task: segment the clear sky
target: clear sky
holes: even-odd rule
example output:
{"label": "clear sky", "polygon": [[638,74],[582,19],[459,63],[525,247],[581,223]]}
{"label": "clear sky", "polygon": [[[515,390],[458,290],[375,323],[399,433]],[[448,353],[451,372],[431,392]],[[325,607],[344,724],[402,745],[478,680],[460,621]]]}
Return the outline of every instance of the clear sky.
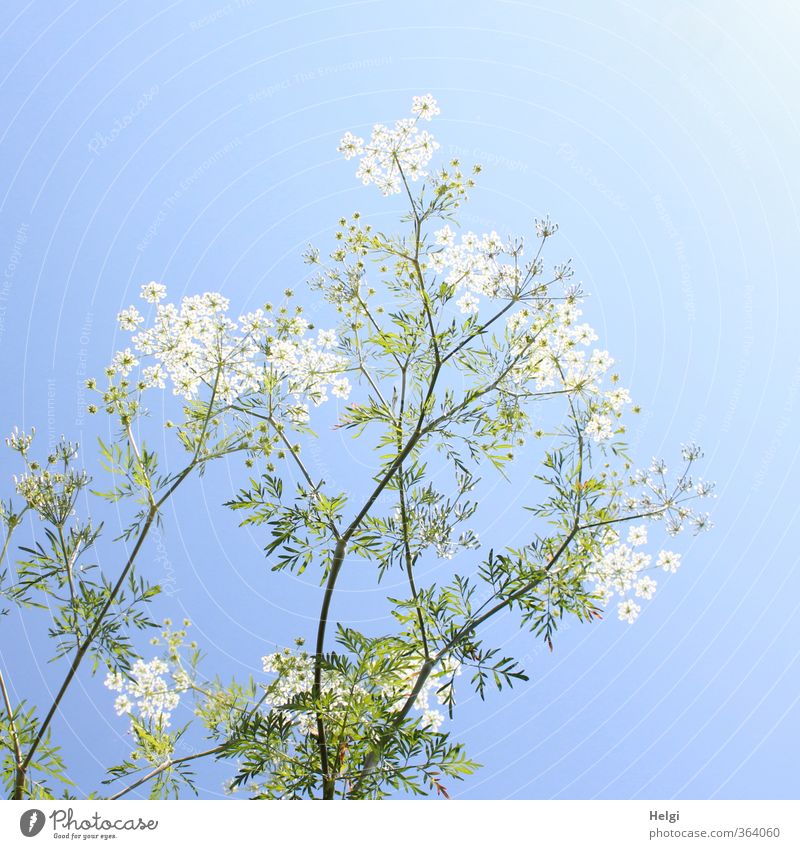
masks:
{"label": "clear sky", "polygon": [[[561,226],[552,259],[570,256],[590,298],[586,311],[643,411],[631,434],[634,456],[645,465],[654,454],[677,458],[680,443],[695,439],[706,448],[704,476],[719,482],[712,534],[684,542],[684,567],[663,585],[634,627],[615,620],[565,629],[552,655],[504,621],[492,635],[525,657],[532,682],[481,703],[465,691],[452,729],[485,768],[453,794],[473,798],[796,798],[799,794],[800,573],[796,545],[800,357],[797,346],[797,272],[800,117],[797,112],[799,14],[789,3],[704,0],[697,2],[330,2],[248,0],[3,2],[0,26],[0,430],[35,425],[48,442],[63,433],[90,446],[107,423],[84,415],[83,378],[98,373],[120,343],[113,318],[147,280],[163,280],[174,296],[219,289],[243,312],[304,281],[301,251],[310,240],[326,248],[338,218],[357,209],[384,227],[394,220],[400,204],[361,187],[334,149],[342,133],[404,116],[413,94],[434,93],[443,112],[431,127],[447,156],[480,161],[485,170],[462,219],[468,229],[530,233],[534,217],[549,213]],[[220,506],[243,471],[233,462],[178,499],[161,537],[146,549],[141,568],[170,591],[158,604],[161,615],[190,616],[211,673],[257,673],[260,655],[312,629],[320,592],[311,573],[298,577],[270,573],[259,533],[235,533],[235,517]],[[81,791],[96,786],[103,767],[131,748],[107,690],[84,676],[55,726]],[[20,693],[42,706],[59,675],[43,659],[41,638],[11,615],[0,622],[0,654]],[[371,592],[372,575],[353,570],[338,614],[378,629],[383,615]],[[347,487],[364,476],[363,452],[328,433],[333,449],[308,461]],[[503,508],[485,518],[486,530],[504,542],[520,530]],[[201,772],[202,794],[218,796],[223,772]],[[13,470],[2,456],[4,496]],[[104,547],[103,564],[113,571],[112,548]]]}

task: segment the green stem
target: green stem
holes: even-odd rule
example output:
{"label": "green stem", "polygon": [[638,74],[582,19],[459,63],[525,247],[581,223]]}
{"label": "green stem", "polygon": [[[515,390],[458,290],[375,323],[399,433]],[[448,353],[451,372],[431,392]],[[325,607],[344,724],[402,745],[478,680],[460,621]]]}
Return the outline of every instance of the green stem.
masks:
{"label": "green stem", "polygon": [[[345,538],[340,538],[336,545],[331,567],[326,585],[318,625],[315,650],[314,681],[313,692],[314,700],[317,705],[321,697],[322,662],[324,654],[324,643],[331,602],[337,578],[342,566],[346,550],[346,542]],[[321,711],[318,706],[316,720],[323,786],[323,799],[333,799],[335,791],[335,778],[330,772],[329,756],[324,722]]]}
{"label": "green stem", "polygon": [[212,748],[187,756],[173,759],[169,759],[154,769],[138,780],[113,795],[107,797],[109,801],[119,799],[136,789],[158,775],[171,768],[177,765],[219,753],[225,748],[226,744],[221,744]]}
{"label": "green stem", "polygon": [[12,741],[14,751],[15,767],[15,781],[13,797],[16,800],[22,800],[24,793],[25,773],[23,767],[23,759],[13,711],[10,701],[9,695],[2,672],[0,670],[0,687],[5,707],[9,720],[9,730]]}
{"label": "green stem", "polygon": [[118,579],[85,639],[79,646],[68,671],[51,705],[23,762],[22,768],[23,772],[27,771],[32,759],[43,739],[51,722],[85,655],[100,629],[104,620],[124,583],[130,571],[154,520],[156,513],[155,509],[151,507],[136,543]]}
{"label": "green stem", "polygon": [[[217,371],[207,412],[198,438],[198,442],[190,463],[181,471],[158,501],[152,501],[134,546],[116,582],[83,642],[79,645],[65,677],[23,761],[22,772],[26,772],[38,748],[42,742],[63,698],[74,678],[84,657],[91,646],[134,564],[144,542],[161,508],[200,461],[200,455],[210,421],[221,371],[221,366]],[[151,492],[151,485],[148,478],[147,490]]]}

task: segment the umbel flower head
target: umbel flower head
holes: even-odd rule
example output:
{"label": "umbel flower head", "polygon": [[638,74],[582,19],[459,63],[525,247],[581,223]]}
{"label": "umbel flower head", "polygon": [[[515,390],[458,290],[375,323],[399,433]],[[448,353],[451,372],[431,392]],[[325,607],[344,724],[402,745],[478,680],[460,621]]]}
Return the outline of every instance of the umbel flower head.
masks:
{"label": "umbel flower head", "polygon": [[[305,410],[307,400],[317,406],[327,400],[329,393],[344,400],[350,393],[350,383],[345,375],[346,359],[334,351],[339,341],[335,330],[320,330],[314,333],[309,322],[300,315],[272,315],[270,306],[243,314],[236,320],[229,318],[229,299],[216,292],[184,297],[179,304],[163,303],[168,291],[162,283],[150,282],[142,286],[140,298],[156,307],[150,322],[132,305],[117,316],[120,329],[132,333],[131,346],[116,352],[105,372],[114,386],[128,380],[138,368],[136,385],[139,390],[164,389],[169,383],[174,394],[188,401],[198,398],[201,392],[213,390],[215,397],[228,403],[264,389],[276,380],[284,383],[288,393],[295,398],[295,412]],[[107,403],[114,400],[113,390],[106,398]]]}
{"label": "umbel flower head", "polygon": [[130,678],[125,678],[120,672],[109,672],[104,681],[105,686],[109,689],[120,693],[115,700],[114,707],[117,715],[130,714],[137,714],[142,720],[151,721],[162,728],[169,727],[171,714],[178,705],[181,691],[187,687],[180,681],[169,684],[166,677],[169,672],[169,666],[161,659],[155,658],[147,664],[140,659],[136,661],[130,672]]}
{"label": "umbel flower head", "polygon": [[366,185],[373,183],[386,195],[400,193],[403,179],[415,181],[429,176],[426,168],[439,145],[427,130],[421,130],[418,124],[420,120],[429,121],[440,113],[436,102],[430,94],[413,98],[412,117],[397,120],[392,129],[382,124],[374,125],[369,143],[349,132],[340,140],[339,151],[348,159],[361,156],[356,176]]}

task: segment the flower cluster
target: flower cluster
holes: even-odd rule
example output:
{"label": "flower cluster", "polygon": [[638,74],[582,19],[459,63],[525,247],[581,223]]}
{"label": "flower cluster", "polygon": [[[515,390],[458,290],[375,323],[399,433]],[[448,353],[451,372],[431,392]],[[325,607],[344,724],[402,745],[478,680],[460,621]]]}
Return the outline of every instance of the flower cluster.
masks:
{"label": "flower cluster", "polygon": [[675,573],[680,566],[681,558],[679,554],[666,550],[659,551],[654,568],[652,564],[652,556],[636,549],[647,544],[647,528],[643,525],[631,527],[625,543],[620,542],[617,532],[612,530],[607,533],[607,547],[599,561],[587,572],[587,577],[595,582],[596,591],[603,603],[607,605],[614,596],[620,597],[616,610],[620,619],[629,623],[633,623],[641,611],[641,606],[628,594],[632,592],[635,597],[647,600],[652,598],[657,587],[657,581],[645,572],[658,568],[669,573]]}
{"label": "flower cluster", "polygon": [[166,677],[170,672],[169,665],[158,657],[147,663],[140,659],[135,662],[127,679],[121,672],[109,672],[105,679],[104,684],[108,689],[120,693],[115,700],[114,707],[118,716],[125,714],[132,715],[135,711],[142,720],[151,721],[161,729],[169,727],[171,714],[178,705],[181,693],[189,688],[189,679],[185,672],[179,668],[171,675],[172,680],[169,684]]}
{"label": "flower cluster", "polygon": [[30,433],[22,432],[15,426],[12,432],[5,440],[6,444],[10,449],[19,453],[24,457],[28,452],[32,444],[35,434],[35,428],[31,428]]}
{"label": "flower cluster", "polygon": [[[584,350],[599,338],[589,324],[580,323],[580,300],[570,288],[560,304],[540,287],[539,297],[529,298],[526,287],[543,271],[539,252],[527,265],[521,262],[524,252],[524,240],[503,240],[496,231],[480,234],[469,231],[458,236],[448,224],[434,233],[434,243],[428,247],[423,268],[441,276],[442,282],[458,295],[455,303],[463,315],[474,316],[479,312],[483,298],[519,299],[527,303],[506,319],[513,352],[531,349],[507,377],[512,392],[532,384],[540,392],[565,390],[583,394],[589,402],[584,434],[595,443],[605,443],[624,430],[618,423],[623,407],[631,402],[627,390],[616,386],[602,391],[599,384],[615,362],[605,349]],[[403,177],[422,177],[435,147],[426,133],[420,142],[416,119],[398,121],[393,132],[377,124],[369,144],[348,132],[339,148],[346,158],[362,155],[358,176],[366,183],[376,182],[387,195],[400,190]],[[425,119],[439,112],[433,98],[415,98],[414,114]],[[559,228],[547,218],[535,221],[536,235],[543,241],[552,236]],[[566,283],[573,274],[568,264],[554,268],[554,280]]]}
{"label": "flower cluster", "polygon": [[297,339],[280,339],[273,342],[270,348],[269,362],[286,378],[288,391],[297,398],[304,396],[310,399],[316,406],[326,401],[328,387],[334,397],[348,399],[351,389],[349,381],[342,373],[346,365],[345,359],[331,351],[336,343],[335,331],[320,330],[315,338],[302,338],[304,329]]}
{"label": "flower cluster", "polygon": [[140,357],[151,357],[155,364],[142,368],[141,381],[143,388],[164,388],[167,380],[171,382],[174,393],[188,400],[195,398],[201,386],[215,385],[218,397],[229,400],[256,389],[259,384],[259,371],[256,365],[259,343],[257,332],[271,326],[261,310],[241,317],[238,323],[231,320],[227,314],[229,303],[221,294],[212,292],[184,298],[179,306],[160,303],[167,294],[164,285],[151,282],[142,287],[141,296],[145,301],[155,304],[155,315],[151,326],[138,330],[145,320],[133,305],[117,315],[121,330],[138,331],[132,338],[134,349],[127,348],[117,353],[106,371],[109,377],[119,376],[126,377],[140,362]]}
{"label": "flower cluster", "polygon": [[19,495],[40,515],[56,524],[61,524],[72,511],[76,496],[89,481],[88,475],[83,471],[53,472],[47,469],[14,476],[15,487]]}
{"label": "flower cluster", "polygon": [[674,484],[668,484],[666,476],[668,471],[665,461],[655,458],[648,469],[636,472],[630,479],[631,486],[641,486],[639,493],[627,495],[624,507],[632,512],[649,513],[658,513],[665,521],[667,532],[672,536],[676,536],[684,530],[687,524],[696,534],[713,528],[709,513],[696,511],[688,501],[715,497],[713,484],[702,480],[695,481],[690,474],[692,463],[703,456],[701,450],[695,445],[683,446],[682,455],[686,468]]}
{"label": "flower cluster", "polygon": [[63,525],[74,512],[75,504],[80,493],[90,483],[90,477],[84,470],[71,467],[78,454],[78,445],[61,439],[51,451],[43,468],[38,462],[28,460],[28,452],[32,444],[35,430],[29,434],[21,433],[16,430],[6,439],[7,445],[22,456],[26,463],[26,472],[13,477],[17,492],[40,517],[56,525]]}
{"label": "flower cluster", "polygon": [[400,192],[404,180],[416,181],[427,176],[426,168],[434,152],[439,146],[430,133],[418,127],[418,120],[430,120],[441,112],[431,94],[413,99],[412,113],[414,117],[397,120],[393,129],[381,124],[374,125],[369,143],[349,132],[342,138],[338,149],[348,160],[356,156],[362,157],[355,175],[366,185],[374,182],[385,196]]}
{"label": "flower cluster", "polygon": [[[132,346],[117,352],[105,372],[109,378],[127,378],[134,369],[141,366],[137,386],[141,389],[164,388],[169,381],[175,394],[187,400],[196,399],[202,389],[213,390],[217,398],[228,403],[262,388],[267,370],[277,371],[286,382],[288,390],[304,409],[303,396],[316,404],[326,401],[328,388],[338,397],[348,397],[350,385],[342,373],[346,366],[346,360],[332,351],[338,340],[334,330],[319,330],[315,338],[307,335],[311,325],[301,316],[284,317],[285,307],[275,319],[269,315],[271,305],[240,316],[236,322],[228,316],[229,300],[217,292],[183,298],[179,305],[162,302],[167,293],[163,284],[151,282],[142,286],[141,299],[155,305],[155,315],[148,327],[136,307],[129,307],[118,314],[119,328],[133,333]],[[147,357],[152,364],[142,364]]]}
{"label": "flower cluster", "polygon": [[583,433],[595,443],[605,443],[624,429],[618,422],[625,407],[631,403],[630,392],[618,385],[618,375],[611,373],[609,386],[605,381],[615,362],[607,350],[596,348],[588,349],[599,337],[590,325],[579,321],[582,314],[580,297],[569,292],[560,304],[547,298],[512,313],[506,320],[506,331],[516,352],[528,352],[508,377],[516,387],[533,386],[537,392],[567,391],[584,399],[587,413],[583,425]]}
{"label": "flower cluster", "polygon": [[443,275],[446,284],[463,293],[457,304],[463,314],[473,314],[479,312],[480,296],[509,298],[519,291],[523,273],[518,261],[523,253],[523,243],[506,244],[495,231],[478,235],[472,232],[463,233],[458,241],[451,227],[447,225],[433,234],[437,245],[428,252],[428,265],[435,273]]}
{"label": "flower cluster", "polygon": [[[606,547],[600,559],[587,571],[587,577],[595,583],[596,591],[603,604],[608,604],[614,596],[618,596],[617,612],[620,619],[629,623],[633,623],[641,611],[641,606],[634,599],[639,598],[648,600],[652,598],[658,585],[654,578],[644,573],[652,569],[652,556],[638,549],[647,544],[648,538],[646,525],[638,525],[630,528],[625,542],[621,542],[618,532],[610,529],[606,534]],[[680,564],[680,556],[670,551],[660,551],[657,558],[657,566],[668,572],[676,572]]]}
{"label": "flower cluster", "polygon": [[[642,609],[634,598],[651,599],[656,589],[656,581],[644,572],[659,570],[674,574],[681,565],[681,555],[669,550],[658,551],[654,566],[652,556],[638,550],[648,542],[647,526],[635,525],[629,529],[626,540],[622,542],[618,532],[612,526],[606,530],[602,542],[602,554],[587,572],[586,577],[594,583],[600,598],[605,605],[615,596],[619,597],[617,609],[620,619],[633,623]],[[640,485],[644,487],[639,495],[630,495],[623,499],[624,509],[634,516],[641,516],[652,522],[663,521],[670,537],[679,534],[688,523],[696,533],[711,528],[708,513],[698,513],[690,502],[713,497],[713,485],[704,481],[693,481],[690,473],[693,463],[702,456],[702,451],[695,445],[683,446],[682,455],[685,465],[676,482],[669,484],[667,480],[668,469],[664,460],[654,459],[647,470],[637,471],[630,478],[631,485]]]}

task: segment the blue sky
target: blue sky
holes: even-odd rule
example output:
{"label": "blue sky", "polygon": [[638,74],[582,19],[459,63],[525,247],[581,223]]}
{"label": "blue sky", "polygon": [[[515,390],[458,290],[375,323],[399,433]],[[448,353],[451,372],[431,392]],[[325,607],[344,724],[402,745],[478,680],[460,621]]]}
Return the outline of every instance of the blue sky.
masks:
{"label": "blue sky", "polygon": [[[90,446],[108,424],[83,414],[82,379],[100,371],[120,342],[113,318],[149,279],[164,281],[173,296],[219,289],[243,312],[302,284],[306,270],[299,256],[309,240],[325,249],[339,217],[357,209],[384,228],[396,218],[400,203],[360,186],[334,149],[342,133],[403,116],[413,94],[434,93],[443,111],[432,127],[445,155],[483,163],[484,171],[461,220],[467,229],[530,233],[534,217],[549,213],[562,227],[551,249],[554,261],[570,256],[590,298],[585,309],[643,411],[630,433],[635,458],[646,464],[654,454],[677,458],[680,443],[695,439],[706,448],[703,475],[718,482],[714,533],[684,543],[684,567],[664,584],[633,628],[610,618],[599,626],[566,628],[552,656],[506,620],[491,634],[526,658],[531,683],[481,702],[465,693],[453,730],[485,768],[456,792],[466,798],[797,798],[800,569],[792,531],[797,518],[797,415],[800,363],[796,342],[798,213],[797,14],[776,0],[753,8],[741,2],[380,2],[275,4],[253,0],[97,4],[6,1],[0,14],[0,266],[0,429],[35,425],[48,442],[63,433]],[[210,671],[247,676],[272,646],[312,632],[320,595],[313,576],[275,575],[265,564],[259,533],[235,533],[235,517],[219,506],[243,472],[232,462],[177,499],[161,537],[146,550],[141,568],[170,591],[159,603],[162,615],[191,616]],[[69,697],[56,728],[81,789],[95,787],[104,765],[128,753],[124,722],[113,716],[110,694],[86,677]],[[10,617],[0,623],[0,655],[19,693],[42,705],[57,677],[35,628]],[[355,568],[337,613],[378,629],[382,620],[370,574]],[[328,433],[331,449],[309,461],[348,488],[364,475],[364,452]],[[499,538],[513,539],[519,514],[499,510],[484,521]],[[220,795],[221,771],[201,772],[202,794]],[[112,547],[101,549],[104,566],[114,570]],[[6,492],[12,470],[4,456],[1,468]]]}

